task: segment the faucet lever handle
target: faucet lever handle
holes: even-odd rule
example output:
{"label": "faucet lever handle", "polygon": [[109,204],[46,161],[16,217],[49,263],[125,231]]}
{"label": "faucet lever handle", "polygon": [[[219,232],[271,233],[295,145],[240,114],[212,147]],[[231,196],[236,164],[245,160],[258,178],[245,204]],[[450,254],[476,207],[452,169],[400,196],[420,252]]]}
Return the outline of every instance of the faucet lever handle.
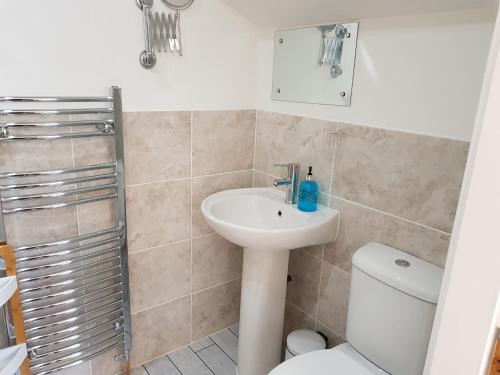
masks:
{"label": "faucet lever handle", "polygon": [[287,179],[279,179],[273,180],[273,185],[277,187],[281,185],[288,185],[288,189],[286,195],[285,203],[293,204],[297,203],[298,183],[300,168],[300,163],[282,163],[280,164],[274,164],[274,166],[283,167],[287,168],[288,175]]}
{"label": "faucet lever handle", "polygon": [[278,164],[273,164],[273,166],[278,167],[284,167],[288,168],[292,166],[299,166],[299,164],[297,163],[276,163]]}

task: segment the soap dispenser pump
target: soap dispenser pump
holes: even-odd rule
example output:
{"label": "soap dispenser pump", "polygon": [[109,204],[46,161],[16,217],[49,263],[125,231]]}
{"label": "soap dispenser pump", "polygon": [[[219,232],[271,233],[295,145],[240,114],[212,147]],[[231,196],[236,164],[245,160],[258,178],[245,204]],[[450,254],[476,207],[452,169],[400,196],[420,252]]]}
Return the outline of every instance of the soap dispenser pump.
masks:
{"label": "soap dispenser pump", "polygon": [[302,211],[308,212],[312,212],[317,210],[318,195],[318,186],[317,182],[312,179],[312,166],[309,166],[307,175],[305,180],[300,183],[299,192],[298,205],[298,209]]}

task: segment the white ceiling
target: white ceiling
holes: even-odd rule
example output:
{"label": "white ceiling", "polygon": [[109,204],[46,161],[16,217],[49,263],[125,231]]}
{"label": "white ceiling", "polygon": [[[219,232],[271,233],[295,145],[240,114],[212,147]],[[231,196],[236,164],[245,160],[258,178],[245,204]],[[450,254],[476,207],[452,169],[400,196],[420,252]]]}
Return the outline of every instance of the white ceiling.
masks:
{"label": "white ceiling", "polygon": [[498,6],[498,0],[223,0],[228,4],[256,25],[265,28],[279,28],[318,24],[339,21],[353,20],[366,18],[383,17],[428,13],[490,7]]}

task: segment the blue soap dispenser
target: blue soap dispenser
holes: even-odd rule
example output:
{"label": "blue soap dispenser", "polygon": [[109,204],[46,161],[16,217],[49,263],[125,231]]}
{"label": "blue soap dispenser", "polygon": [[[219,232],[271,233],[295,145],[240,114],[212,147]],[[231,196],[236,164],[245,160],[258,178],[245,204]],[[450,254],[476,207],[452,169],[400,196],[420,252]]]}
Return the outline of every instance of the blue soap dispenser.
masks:
{"label": "blue soap dispenser", "polygon": [[298,209],[302,211],[308,212],[312,212],[317,210],[318,195],[318,186],[317,182],[312,179],[312,166],[309,166],[307,175],[305,180],[300,183],[299,192],[298,205]]}

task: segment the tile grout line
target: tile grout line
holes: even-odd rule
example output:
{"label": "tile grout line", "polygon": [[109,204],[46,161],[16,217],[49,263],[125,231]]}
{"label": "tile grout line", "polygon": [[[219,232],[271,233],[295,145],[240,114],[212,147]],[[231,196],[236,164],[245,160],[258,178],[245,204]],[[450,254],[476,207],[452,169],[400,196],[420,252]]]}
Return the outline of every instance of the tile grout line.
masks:
{"label": "tile grout line", "polygon": [[219,172],[203,175],[196,176],[192,176],[193,179],[204,178],[215,176],[227,175],[228,174],[241,173],[253,171],[253,168],[248,168],[250,169],[241,169],[229,171]]}
{"label": "tile grout line", "polygon": [[165,243],[146,248],[141,248],[143,249],[137,250],[129,251],[129,254],[132,255],[142,253],[147,251],[156,249],[167,246],[178,244],[184,242],[186,242],[190,240],[189,236],[188,238],[183,239]]}
{"label": "tile grout line", "polygon": [[[162,302],[146,308],[132,312],[133,315],[137,314],[142,313],[155,308],[171,303],[179,301],[187,297],[191,297],[191,301],[193,295],[201,293],[211,289],[225,285],[241,279],[241,277],[239,277],[228,281],[219,283],[209,287],[202,289],[198,291],[187,294],[184,295],[164,302]],[[191,336],[190,338],[190,342],[192,340]]]}
{"label": "tile grout line", "polygon": [[218,347],[222,352],[223,353],[225,354],[228,359],[229,357],[229,360],[237,366],[238,366],[237,363],[224,351],[214,340],[214,345]]}
{"label": "tile grout line", "polygon": [[[315,326],[316,328],[318,323],[322,325],[333,332],[338,336],[344,339],[345,339],[344,335],[339,334],[337,331],[329,327],[329,326],[318,319],[319,303],[319,296],[321,285],[321,280],[323,276],[323,268],[324,264],[322,264],[320,275],[320,286],[318,292],[318,302],[316,316],[315,322]],[[326,261],[323,261],[323,263],[327,263],[327,265],[328,265],[343,273],[350,275],[350,273],[337,267],[338,266],[333,265]]]}
{"label": "tile grout line", "polygon": [[147,362],[140,363],[140,364],[135,367],[135,368],[143,366],[141,367],[144,367],[148,364],[157,360],[163,357],[168,357],[168,355],[176,351],[184,348],[190,345],[188,344],[181,346],[171,350],[166,353],[161,354],[151,359],[147,360]]}
{"label": "tile grout line", "polygon": [[139,314],[145,312],[159,307],[164,305],[172,303],[177,302],[190,296],[190,294],[187,294],[180,297],[174,298],[174,299],[159,303],[154,305],[140,310],[130,312],[133,314],[131,315],[134,315]]}
{"label": "tile grout line", "polygon": [[198,290],[198,291],[192,293],[194,296],[194,294],[198,294],[214,288],[219,287],[223,285],[231,283],[242,279],[241,275],[240,277],[235,278],[228,281],[222,282],[206,288]]}
{"label": "tile grout line", "polygon": [[[73,168],[77,167],[76,166],[76,161],[74,149],[74,139],[72,138],[70,139],[72,163]],[[79,212],[79,205],[76,205],[76,212],[77,228],[77,232],[80,236],[80,231]],[[69,116],[70,120],[71,120],[72,115]]]}
{"label": "tile grout line", "polygon": [[218,234],[214,231],[211,231],[213,232],[197,235],[198,236],[193,236],[193,239],[198,239],[206,237],[213,235],[214,235]]}
{"label": "tile grout line", "polygon": [[191,343],[193,336],[193,120],[194,116],[193,111],[191,111],[190,118],[190,174],[191,178],[190,179],[190,264],[190,317],[189,338]]}
{"label": "tile grout line", "polygon": [[[215,375],[215,373],[208,365],[198,354],[198,352],[195,352],[191,349],[193,352],[206,367],[211,373]],[[209,346],[210,347],[212,346],[215,345],[215,343]],[[200,352],[206,349],[206,348],[203,349],[199,351]]]}
{"label": "tile grout line", "polygon": [[328,265],[334,268],[338,271],[347,275],[351,275],[351,272],[349,272],[345,270],[342,269],[336,265],[330,263],[326,261],[325,261]]}
{"label": "tile grout line", "polygon": [[321,290],[321,283],[323,275],[324,261],[322,261],[320,270],[320,274],[318,290],[318,297],[316,303],[315,322],[315,328],[318,317],[319,307],[320,296]]}
{"label": "tile grout line", "polygon": [[331,328],[326,324],[322,322],[319,320],[317,320],[316,323],[325,327],[329,330],[333,332],[334,334],[343,339],[346,340],[346,336],[345,338],[344,335],[343,335],[339,333],[335,330]]}
{"label": "tile grout line", "polygon": [[[74,169],[76,166],[76,162],[74,146],[74,138],[70,138],[72,165]],[[80,220],[79,221],[80,212],[79,205],[76,205],[75,208],[76,213],[76,217],[77,231],[78,235],[81,235]],[[93,369],[92,362],[93,364],[93,359],[88,360],[88,364],[90,371],[90,375],[93,375]],[[69,119],[72,120],[72,115],[69,115]],[[73,177],[76,177],[75,173]]]}
{"label": "tile grout line", "polygon": [[239,336],[237,336],[228,326],[227,330],[228,329],[230,333],[232,333],[239,341]]}
{"label": "tile grout line", "polygon": [[[215,344],[215,342],[211,339],[210,335],[209,335],[193,342],[188,345],[193,352],[198,352]],[[207,339],[212,343],[208,345],[207,346],[202,348],[197,351],[192,348],[191,345],[199,342],[206,339]],[[215,332],[214,334],[216,334]]]}
{"label": "tile grout line", "polygon": [[215,342],[212,341],[212,344],[209,345],[197,351],[193,350],[190,346],[191,352],[192,350],[195,354],[204,350],[215,345]]}
{"label": "tile grout line", "polygon": [[[308,255],[311,256],[316,259],[322,262],[323,260],[323,258],[317,256],[310,252],[311,251],[306,250],[307,246],[306,248],[293,249],[290,251],[296,250],[300,250],[304,252]],[[325,245],[322,245],[321,244],[323,253],[324,253],[324,249]]]}
{"label": "tile grout line", "polygon": [[316,320],[313,316],[307,313],[300,308],[288,299],[286,299],[286,303],[287,302],[295,308],[310,318],[313,318],[311,319]]}
{"label": "tile grout line", "polygon": [[336,137],[336,133],[332,133],[332,142],[331,146],[333,150],[333,154],[331,170],[331,174],[329,190],[329,194],[331,195],[332,193],[334,176],[335,164],[336,155],[337,147]]}
{"label": "tile grout line", "polygon": [[451,233],[446,232],[429,226],[424,224],[419,223],[393,214],[385,212],[375,208],[343,198],[334,195],[330,195],[332,198],[342,200],[349,203],[368,209],[394,218],[413,224],[433,231],[449,236],[451,236]]}
{"label": "tile grout line", "polygon": [[255,187],[255,180],[256,160],[256,153],[257,133],[258,115],[258,111],[256,110],[255,109],[255,114],[254,133],[254,137],[253,156],[253,163],[252,182],[252,187]]}
{"label": "tile grout line", "polygon": [[205,337],[200,339],[201,340],[208,337],[212,341],[215,343],[213,339],[210,337],[216,335],[224,331],[230,329],[228,328],[232,326],[233,325],[238,324],[240,323],[235,323],[227,327],[221,329],[212,333]]}
{"label": "tile grout line", "polygon": [[[168,354],[165,354],[165,356],[175,368],[179,373],[179,374],[183,375],[183,372],[178,367],[172,359]],[[188,346],[189,348],[189,345]]]}
{"label": "tile grout line", "polygon": [[281,177],[277,176],[271,174],[264,171],[258,170],[260,169],[255,169],[255,171],[261,173],[261,174],[265,174],[266,176],[275,178],[279,178]]}
{"label": "tile grout line", "polygon": [[287,302],[295,308],[307,316],[315,320],[315,326],[316,328],[318,323],[322,325],[328,329],[333,332],[340,337],[344,339],[346,338],[333,329],[328,326],[328,325],[324,323],[320,320],[316,318],[316,319],[312,316],[304,311],[300,308],[294,304],[294,303],[287,299]]}
{"label": "tile grout line", "polygon": [[131,184],[126,185],[127,188],[145,186],[155,184],[171,182],[180,181],[185,181],[190,179],[194,179],[205,178],[215,176],[220,176],[239,173],[250,172],[254,169],[242,169],[240,170],[234,170],[230,171],[218,172],[210,174],[195,176],[189,176],[185,177],[173,178],[163,180],[159,180],[147,182]]}
{"label": "tile grout line", "polygon": [[[452,234],[429,226],[424,224],[420,223],[389,213],[357,202],[352,201],[348,199],[324,192],[319,192],[331,198],[342,200],[349,203],[371,210],[391,217],[413,224],[448,236]],[[258,172],[264,174],[269,177],[278,178],[275,176],[259,170],[255,170]],[[333,206],[329,208],[334,208]]]}

